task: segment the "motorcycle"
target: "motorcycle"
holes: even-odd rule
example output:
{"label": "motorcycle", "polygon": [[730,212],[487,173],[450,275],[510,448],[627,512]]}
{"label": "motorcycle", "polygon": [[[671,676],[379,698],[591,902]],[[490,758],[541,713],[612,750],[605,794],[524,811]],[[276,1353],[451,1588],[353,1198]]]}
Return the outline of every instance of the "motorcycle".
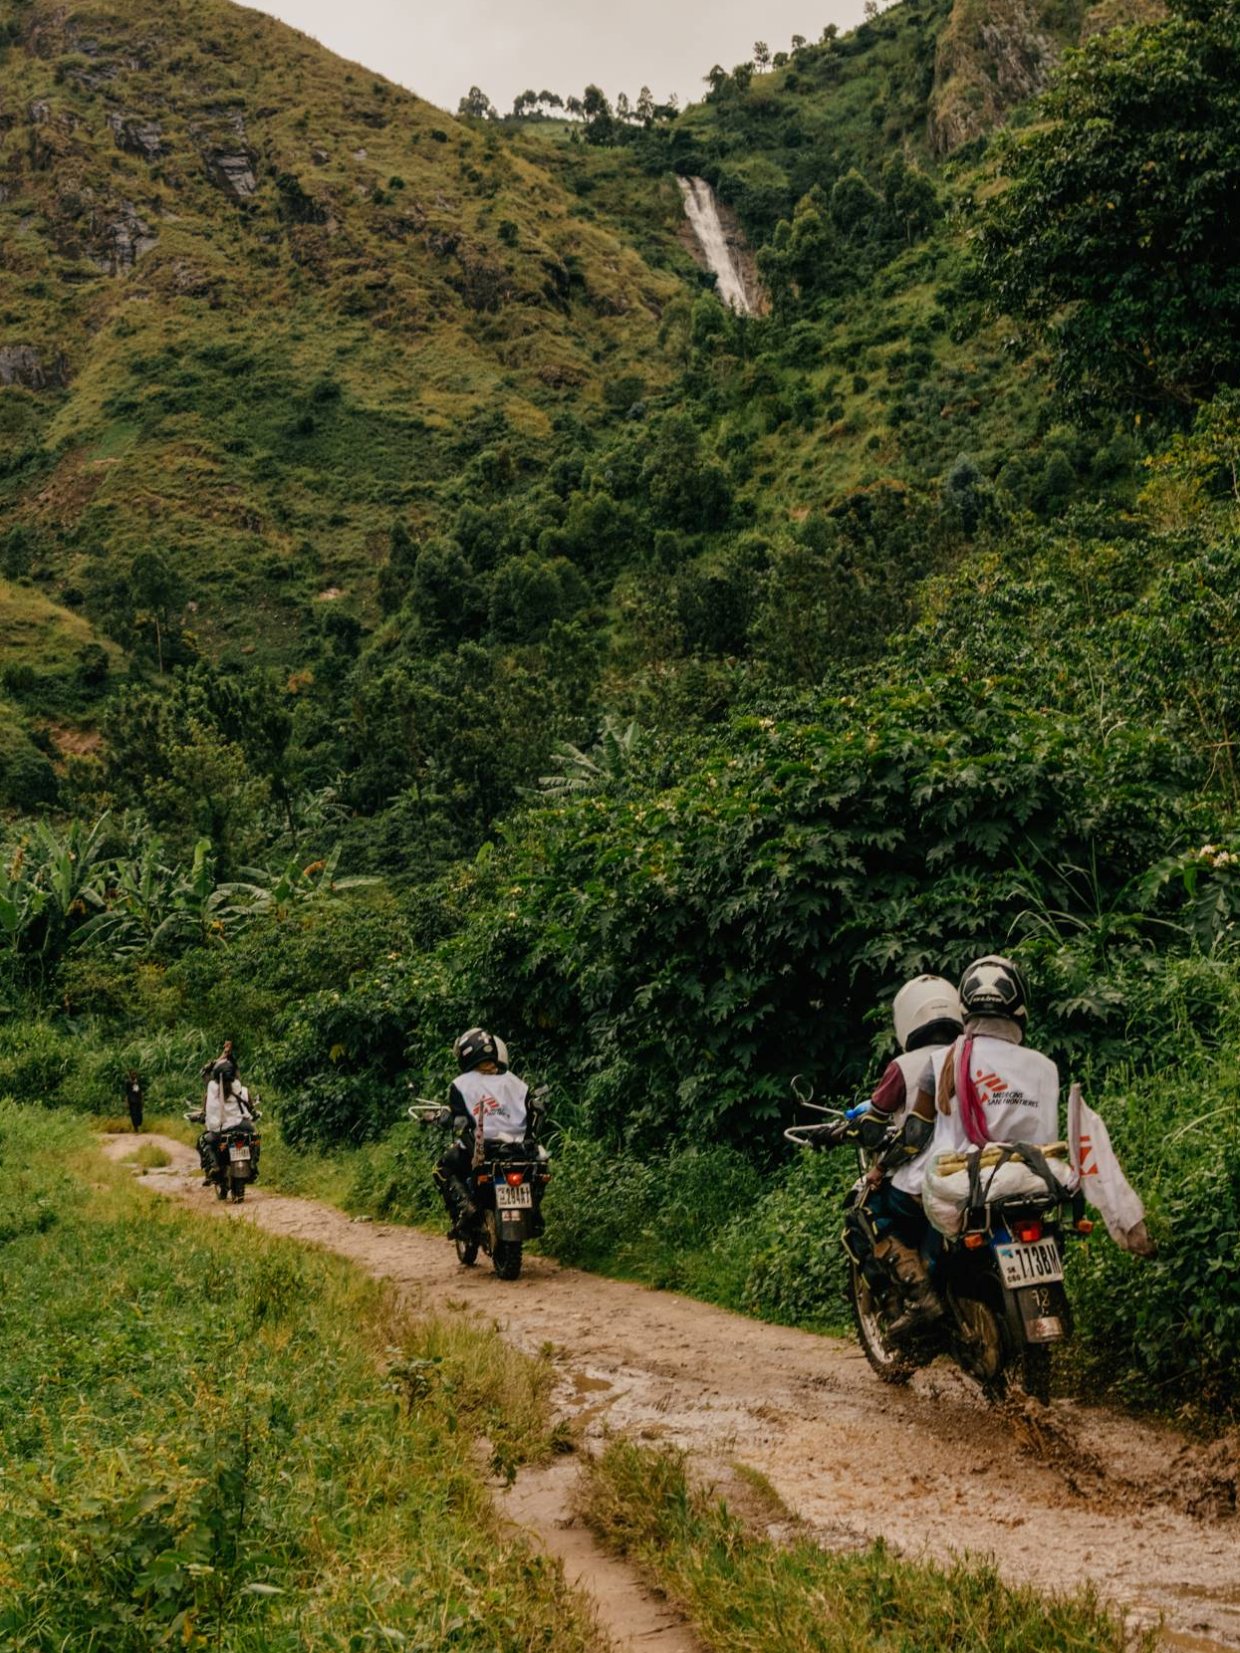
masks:
{"label": "motorcycle", "polygon": [[[455,1241],[458,1259],[463,1266],[474,1267],[480,1250],[490,1257],[495,1274],[502,1280],[515,1281],[521,1273],[524,1243],[543,1233],[542,1198],[551,1175],[549,1154],[537,1140],[551,1087],[544,1085],[531,1092],[529,1129],[524,1137],[488,1139],[465,1180],[475,1214],[457,1219]],[[450,1110],[435,1102],[420,1099],[408,1108],[409,1116],[422,1125],[445,1125],[453,1120]]]}
{"label": "motorcycle", "polygon": [[[800,1103],[826,1116],[822,1123],[787,1128],[785,1138],[798,1146],[827,1150],[849,1143],[856,1148],[859,1175],[844,1199],[845,1221],[841,1241],[848,1260],[847,1296],[859,1342],[871,1368],[885,1383],[900,1384],[945,1352],[995,1400],[1017,1385],[1043,1405],[1049,1401],[1052,1348],[1072,1335],[1072,1316],[1064,1284],[1064,1247],[1067,1234],[1088,1235],[1094,1225],[1082,1216],[1080,1201],[1052,1179],[1040,1185],[1032,1174],[1020,1192],[987,1197],[988,1174],[979,1161],[973,1185],[977,1196],[967,1207],[961,1233],[942,1238],[942,1249],[931,1268],[931,1281],[944,1309],[943,1316],[893,1339],[889,1328],[905,1309],[902,1289],[885,1262],[875,1255],[877,1236],[869,1205],[875,1191],[869,1175],[899,1134],[897,1126],[877,1149],[867,1151],[857,1139],[855,1122],[866,1106],[841,1111],[817,1105],[793,1085]],[[996,1147],[986,1164],[988,1168],[1006,1156]]]}
{"label": "motorcycle", "polygon": [[[261,1114],[256,1105],[251,1104],[251,1118],[228,1127],[220,1134],[216,1146],[217,1167],[207,1175],[215,1189],[217,1200],[243,1203],[247,1184],[257,1178],[261,1137],[257,1129]],[[187,1122],[200,1125],[204,1124],[204,1110],[200,1107],[183,1113]]]}

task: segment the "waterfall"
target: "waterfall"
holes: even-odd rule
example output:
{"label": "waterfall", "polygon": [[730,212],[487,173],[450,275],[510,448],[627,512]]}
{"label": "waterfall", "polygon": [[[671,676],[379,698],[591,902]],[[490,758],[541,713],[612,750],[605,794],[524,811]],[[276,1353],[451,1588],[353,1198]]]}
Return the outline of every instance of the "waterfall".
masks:
{"label": "waterfall", "polygon": [[719,297],[737,313],[752,314],[754,308],[747,293],[743,274],[722,225],[714,192],[703,178],[678,176],[678,180],[684,199],[685,211],[709,267],[715,273]]}

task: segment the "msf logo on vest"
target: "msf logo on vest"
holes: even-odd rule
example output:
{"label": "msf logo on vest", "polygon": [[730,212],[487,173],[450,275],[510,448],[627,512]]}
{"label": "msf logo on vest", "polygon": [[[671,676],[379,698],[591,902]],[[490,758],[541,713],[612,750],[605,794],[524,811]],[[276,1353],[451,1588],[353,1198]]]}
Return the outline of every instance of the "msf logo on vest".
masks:
{"label": "msf logo on vest", "polygon": [[1015,1106],[1038,1107],[1037,1099],[1028,1096],[1018,1088],[1012,1086],[999,1074],[979,1068],[974,1071],[973,1077],[983,1104],[991,1106]]}

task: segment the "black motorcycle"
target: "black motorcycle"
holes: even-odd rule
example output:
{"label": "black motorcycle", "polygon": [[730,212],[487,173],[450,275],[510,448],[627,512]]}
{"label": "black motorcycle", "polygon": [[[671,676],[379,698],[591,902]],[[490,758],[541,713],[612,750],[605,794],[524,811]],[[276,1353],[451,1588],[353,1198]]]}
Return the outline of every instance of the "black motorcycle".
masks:
{"label": "black motorcycle", "polygon": [[[970,1176],[970,1198],[959,1235],[944,1238],[930,1277],[945,1311],[942,1317],[893,1339],[889,1329],[906,1308],[902,1290],[886,1263],[874,1253],[878,1238],[869,1206],[875,1192],[868,1175],[899,1132],[873,1152],[859,1145],[855,1117],[861,1109],[842,1111],[820,1107],[798,1091],[800,1102],[829,1117],[821,1124],[789,1127],[784,1136],[799,1146],[828,1149],[848,1144],[856,1147],[859,1175],[846,1196],[842,1243],[850,1265],[846,1290],[859,1342],[871,1368],[885,1383],[900,1384],[944,1352],[978,1381],[989,1398],[1000,1398],[1015,1384],[1044,1404],[1049,1398],[1052,1347],[1072,1334],[1072,1317],[1064,1285],[1063,1254],[1066,1233],[1088,1234],[1094,1226],[1080,1215],[1080,1204],[1052,1176],[1037,1167],[1042,1156],[1019,1145],[996,1145],[961,1159]],[[997,1166],[1015,1160],[1029,1166],[1028,1191],[992,1198],[988,1188]]]}
{"label": "black motorcycle", "polygon": [[[530,1093],[529,1124],[525,1137],[513,1140],[493,1139],[484,1143],[482,1154],[475,1160],[465,1180],[474,1211],[471,1216],[457,1218],[455,1242],[459,1262],[466,1267],[474,1267],[480,1250],[490,1257],[496,1276],[505,1281],[516,1280],[521,1273],[524,1243],[541,1235],[544,1225],[540,1206],[551,1174],[548,1151],[536,1141],[550,1087],[545,1085]],[[436,1103],[419,1100],[409,1108],[409,1116],[421,1124],[440,1125],[452,1122],[451,1111]]]}
{"label": "black motorcycle", "polygon": [[[215,1189],[217,1200],[243,1203],[247,1185],[257,1178],[261,1137],[256,1126],[262,1115],[253,1107],[251,1117],[225,1129],[218,1137],[215,1146],[215,1166],[210,1168],[201,1136],[198,1146],[210,1182]],[[199,1108],[183,1114],[188,1122],[200,1125],[204,1123],[204,1111]]]}

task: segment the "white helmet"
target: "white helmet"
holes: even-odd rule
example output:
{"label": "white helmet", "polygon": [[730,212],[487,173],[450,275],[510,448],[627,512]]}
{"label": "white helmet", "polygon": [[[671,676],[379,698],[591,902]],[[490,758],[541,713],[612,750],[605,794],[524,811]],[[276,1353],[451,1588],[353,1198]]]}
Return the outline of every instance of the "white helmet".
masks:
{"label": "white helmet", "polygon": [[896,1036],[902,1050],[913,1050],[931,1043],[947,1043],[962,1031],[963,1019],[960,997],[955,987],[943,978],[923,974],[906,983],[897,994],[893,1002],[892,1011]]}
{"label": "white helmet", "polygon": [[509,1055],[507,1045],[502,1038],[496,1035],[494,1039],[497,1063],[503,1072],[509,1068]]}

